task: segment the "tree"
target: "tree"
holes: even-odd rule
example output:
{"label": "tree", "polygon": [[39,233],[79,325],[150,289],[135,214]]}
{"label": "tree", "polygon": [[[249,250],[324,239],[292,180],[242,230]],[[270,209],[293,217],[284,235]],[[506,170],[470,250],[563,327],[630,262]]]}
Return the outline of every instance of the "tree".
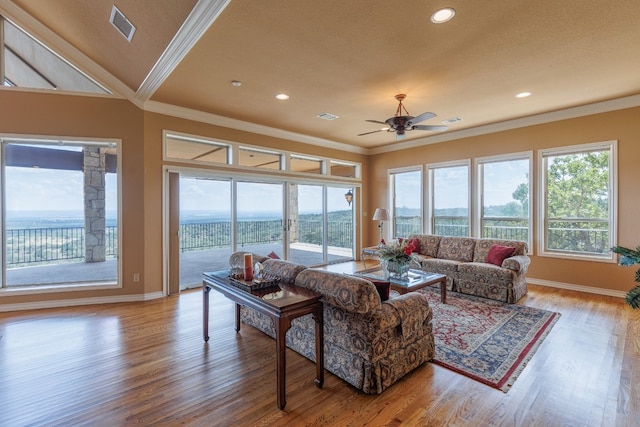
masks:
{"label": "tree", "polygon": [[593,220],[607,220],[609,216],[609,150],[603,150],[548,158],[546,209],[549,227],[547,247],[554,249],[595,253],[605,253],[608,245],[608,223],[604,231],[602,222]]}

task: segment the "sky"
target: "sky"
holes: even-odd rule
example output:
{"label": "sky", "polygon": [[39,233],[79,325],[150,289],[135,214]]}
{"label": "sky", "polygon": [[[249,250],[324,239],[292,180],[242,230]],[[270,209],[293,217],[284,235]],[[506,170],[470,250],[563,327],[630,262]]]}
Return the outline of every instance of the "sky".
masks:
{"label": "sky", "polygon": [[[65,211],[74,210],[83,211],[84,207],[83,196],[83,173],[79,171],[72,171],[17,167],[7,167],[5,171],[6,201],[6,211],[56,210]],[[117,192],[116,175],[109,172],[106,176],[106,210],[117,210]]]}
{"label": "sky", "polygon": [[[83,210],[82,190],[83,178],[81,171],[70,171],[15,167],[6,167],[7,211],[42,210]],[[528,160],[521,161],[492,163],[485,164],[485,182],[491,184],[485,186],[484,200],[486,206],[504,204],[512,201],[512,194],[520,183],[527,181]],[[230,182],[205,179],[181,179],[181,209],[218,211],[228,209],[230,197]],[[435,194],[437,208],[467,207],[467,167],[451,167],[438,169],[435,177],[439,190]],[[238,212],[267,211],[280,211],[282,206],[281,184],[249,183],[239,182],[238,187]],[[398,176],[397,183],[396,205],[401,207],[419,208],[420,173],[406,173]],[[318,213],[322,211],[322,194],[320,186],[308,185],[298,185],[300,213]],[[343,195],[350,189],[342,187],[329,187],[328,192],[328,206],[330,211],[350,209]],[[107,173],[106,177],[107,195],[107,210],[117,210],[116,174]]]}

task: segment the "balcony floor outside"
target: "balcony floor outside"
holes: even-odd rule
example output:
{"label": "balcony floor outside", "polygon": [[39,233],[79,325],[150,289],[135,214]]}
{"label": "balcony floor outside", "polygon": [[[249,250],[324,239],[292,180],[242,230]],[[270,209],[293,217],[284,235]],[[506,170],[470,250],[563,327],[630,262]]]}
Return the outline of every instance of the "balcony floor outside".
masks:
{"label": "balcony floor outside", "polygon": [[[38,284],[76,283],[96,282],[115,279],[116,260],[108,260],[103,262],[87,263],[82,262],[51,265],[32,266],[9,269],[6,272],[6,281],[10,287],[27,286]],[[182,252],[180,256],[180,289],[199,287],[202,283],[202,272],[229,268],[228,260],[230,253],[230,248],[216,248],[206,250]],[[318,263],[320,248],[315,245],[292,244],[290,249],[291,259],[298,263],[311,266]],[[247,245],[237,249],[266,255],[273,251],[277,254],[282,255],[282,245],[277,244]],[[347,261],[353,259],[350,249],[329,247],[329,263]]]}

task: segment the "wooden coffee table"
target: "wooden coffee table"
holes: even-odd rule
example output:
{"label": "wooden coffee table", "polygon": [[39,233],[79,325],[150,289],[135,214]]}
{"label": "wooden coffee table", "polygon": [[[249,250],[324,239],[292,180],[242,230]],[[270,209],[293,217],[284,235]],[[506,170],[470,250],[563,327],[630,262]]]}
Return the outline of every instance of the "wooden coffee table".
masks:
{"label": "wooden coffee table", "polygon": [[377,280],[388,280],[390,283],[390,288],[402,294],[418,290],[435,284],[440,283],[441,295],[441,302],[446,305],[446,276],[442,274],[427,272],[415,269],[410,269],[406,279],[400,279],[392,277],[386,278],[384,270],[380,269],[371,271],[359,272],[354,273],[354,275],[365,278],[369,278]]}

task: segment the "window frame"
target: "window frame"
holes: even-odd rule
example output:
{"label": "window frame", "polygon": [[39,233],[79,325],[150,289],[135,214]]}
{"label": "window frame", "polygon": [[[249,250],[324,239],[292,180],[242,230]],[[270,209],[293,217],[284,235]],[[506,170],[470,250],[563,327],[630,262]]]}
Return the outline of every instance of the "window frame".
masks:
{"label": "window frame", "polygon": [[592,253],[583,253],[551,250],[547,249],[547,170],[547,159],[551,157],[584,153],[598,151],[609,151],[609,198],[608,202],[609,242],[609,247],[615,246],[617,239],[617,224],[618,220],[617,211],[618,186],[617,177],[618,172],[617,140],[607,141],[574,145],[538,150],[538,217],[537,221],[538,235],[537,255],[546,257],[612,263],[616,263],[616,255],[610,251],[600,255]]}
{"label": "window frame", "polygon": [[473,194],[475,201],[475,215],[473,235],[482,238],[483,236],[484,211],[484,194],[485,190],[484,181],[484,165],[491,163],[498,163],[511,161],[528,160],[528,210],[527,215],[528,229],[526,242],[528,246],[528,253],[531,254],[533,249],[533,225],[534,221],[533,208],[533,151],[521,152],[475,158],[474,161],[476,180],[477,185]]}
{"label": "window frame", "polygon": [[467,199],[468,213],[467,217],[468,225],[468,232],[466,237],[471,237],[474,230],[474,226],[473,222],[474,218],[473,212],[474,206],[472,202],[473,188],[473,176],[471,168],[472,163],[471,159],[463,159],[454,161],[426,164],[429,195],[427,205],[428,218],[427,229],[428,234],[435,234],[435,217],[434,213],[435,203],[434,199],[435,195],[434,186],[435,185],[434,174],[435,170],[456,167],[467,167]]}
{"label": "window frame", "polygon": [[422,165],[412,166],[403,168],[389,169],[388,172],[388,179],[389,199],[390,201],[388,209],[391,217],[389,221],[391,228],[391,236],[394,238],[408,236],[399,236],[397,231],[396,216],[396,193],[395,180],[397,175],[406,173],[419,172],[420,176],[420,187],[418,193],[419,200],[420,234],[425,230],[425,218],[424,214],[425,210],[424,204],[424,192],[425,184],[424,169]]}

